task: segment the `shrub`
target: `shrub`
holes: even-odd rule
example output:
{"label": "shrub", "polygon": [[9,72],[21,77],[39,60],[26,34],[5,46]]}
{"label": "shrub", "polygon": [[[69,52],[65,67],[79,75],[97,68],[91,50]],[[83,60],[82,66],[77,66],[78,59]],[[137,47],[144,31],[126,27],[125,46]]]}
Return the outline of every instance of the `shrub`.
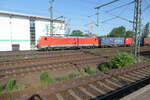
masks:
{"label": "shrub", "polygon": [[0,83],[0,91],[1,93],[4,89],[4,85]]}
{"label": "shrub", "polygon": [[48,72],[42,72],[40,76],[40,80],[44,82],[48,82],[49,80],[49,76]]}
{"label": "shrub", "polygon": [[74,74],[69,74],[68,76],[70,79],[78,77],[82,76],[81,75],[81,73],[72,73]]}
{"label": "shrub", "polygon": [[91,67],[88,67],[84,69],[85,72],[89,74],[93,74],[97,72],[97,70]]}
{"label": "shrub", "polygon": [[98,68],[99,70],[104,72],[114,68],[119,68],[130,65],[130,64],[134,64],[135,60],[134,56],[132,54],[124,53],[120,53],[116,55],[111,58],[110,62],[107,62],[99,65]]}
{"label": "shrub", "polygon": [[110,67],[114,68],[118,68],[130,65],[130,64],[134,64],[135,60],[135,59],[133,55],[128,53],[121,53],[119,54],[118,54],[112,57],[110,63],[113,65]]}
{"label": "shrub", "polygon": [[149,58],[141,58],[140,61],[143,62],[149,62],[150,60]]}
{"label": "shrub", "polygon": [[67,80],[72,79],[78,77],[82,76],[81,75],[80,73],[73,73],[68,75],[55,79],[58,81]]}
{"label": "shrub", "polygon": [[14,90],[16,87],[16,80],[15,79],[11,79],[11,81],[10,79],[6,85],[6,90],[9,91]]}
{"label": "shrub", "polygon": [[98,67],[99,71],[100,71],[104,72],[109,70],[113,68],[110,67],[112,66],[110,62],[105,62],[107,63],[100,64]]}
{"label": "shrub", "polygon": [[86,73],[82,72],[76,72],[78,73],[73,73],[59,78],[56,78],[56,81],[68,80],[71,79],[83,76],[88,75]]}
{"label": "shrub", "polygon": [[55,82],[54,81],[54,80],[49,77],[49,73],[47,72],[42,72],[40,76],[40,80],[45,83]]}

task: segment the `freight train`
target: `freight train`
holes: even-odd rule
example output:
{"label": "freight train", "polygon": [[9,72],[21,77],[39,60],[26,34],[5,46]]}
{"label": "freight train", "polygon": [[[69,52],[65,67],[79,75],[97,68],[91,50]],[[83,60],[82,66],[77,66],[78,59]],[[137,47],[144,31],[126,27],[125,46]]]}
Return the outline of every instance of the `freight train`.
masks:
{"label": "freight train", "polygon": [[[117,46],[123,46],[127,45],[129,46],[133,44],[134,42],[133,38],[127,37],[126,38],[122,37],[94,37],[72,36],[42,36],[38,41],[37,47],[39,50],[46,49],[67,48],[90,48],[97,47],[112,46],[110,47]],[[146,44],[144,45],[148,44],[149,46],[150,42],[150,38],[143,38],[145,39],[141,39],[141,44]]]}

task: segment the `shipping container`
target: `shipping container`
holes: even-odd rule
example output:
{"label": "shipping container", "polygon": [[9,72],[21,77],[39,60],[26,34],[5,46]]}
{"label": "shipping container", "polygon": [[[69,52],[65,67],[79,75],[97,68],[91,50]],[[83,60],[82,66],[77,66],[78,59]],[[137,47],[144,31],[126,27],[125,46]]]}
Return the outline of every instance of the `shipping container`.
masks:
{"label": "shipping container", "polygon": [[134,39],[130,37],[125,38],[125,42],[124,40],[125,45],[132,45],[134,43]]}
{"label": "shipping container", "polygon": [[124,45],[124,38],[118,37],[104,37],[106,38],[101,38],[100,40],[101,42],[101,46],[117,46]]}
{"label": "shipping container", "polygon": [[144,45],[150,45],[150,38],[144,38]]}

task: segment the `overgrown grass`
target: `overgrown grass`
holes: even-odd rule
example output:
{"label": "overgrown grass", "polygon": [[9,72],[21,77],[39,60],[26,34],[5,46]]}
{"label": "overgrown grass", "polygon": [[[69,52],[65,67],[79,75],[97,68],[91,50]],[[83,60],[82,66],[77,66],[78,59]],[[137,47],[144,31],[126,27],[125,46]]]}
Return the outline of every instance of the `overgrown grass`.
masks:
{"label": "overgrown grass", "polygon": [[4,90],[4,86],[1,82],[0,85],[0,93]]}
{"label": "overgrown grass", "polygon": [[99,65],[98,67],[99,71],[100,71],[104,72],[109,70],[113,68],[110,67],[112,66],[110,62],[106,62],[104,63]]}
{"label": "overgrown grass", "polygon": [[78,78],[84,76],[90,75],[98,72],[96,69],[88,66],[88,68],[87,66],[84,70],[84,72],[78,72],[72,73],[68,75],[62,76],[64,77],[54,78],[54,79],[49,77],[49,73],[47,72],[42,72],[40,76],[40,79],[43,85],[43,83],[46,84],[56,82],[67,80],[73,79],[74,78]]}
{"label": "overgrown grass", "polygon": [[141,62],[149,62],[150,60],[150,58],[149,58],[143,57],[145,58],[141,58],[140,61]]}
{"label": "overgrown grass", "polygon": [[96,54],[100,52],[110,52],[112,51],[108,49],[108,50],[95,49],[88,49],[86,50],[82,50],[93,54]]}
{"label": "overgrown grass", "polygon": [[16,84],[16,80],[15,79],[11,79],[5,84],[0,83],[0,93],[5,93],[18,90],[19,89]]}
{"label": "overgrown grass", "polygon": [[69,80],[75,78],[77,78],[88,75],[89,74],[87,74],[83,72],[75,72],[77,73],[73,73],[59,78],[54,79],[57,81]]}
{"label": "overgrown grass", "polygon": [[40,76],[40,78],[41,82],[46,83],[50,83],[55,82],[50,76],[49,78],[49,73],[47,72],[42,72]]}
{"label": "overgrown grass", "polygon": [[97,68],[89,67],[89,66],[85,68],[84,71],[86,73],[90,75],[98,72],[96,69]]}

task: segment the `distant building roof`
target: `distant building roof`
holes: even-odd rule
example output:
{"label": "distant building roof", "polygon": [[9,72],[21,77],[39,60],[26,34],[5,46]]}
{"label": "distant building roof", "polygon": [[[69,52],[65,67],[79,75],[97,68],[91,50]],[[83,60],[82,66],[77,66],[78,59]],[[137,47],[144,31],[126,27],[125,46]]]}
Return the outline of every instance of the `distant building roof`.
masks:
{"label": "distant building roof", "polygon": [[[3,15],[16,16],[25,17],[39,19],[47,20],[51,21],[51,19],[47,17],[39,16],[32,15],[26,14],[17,13],[5,11],[0,11],[0,16],[2,14]],[[64,20],[54,19],[53,20],[53,21],[60,22],[64,22]]]}

